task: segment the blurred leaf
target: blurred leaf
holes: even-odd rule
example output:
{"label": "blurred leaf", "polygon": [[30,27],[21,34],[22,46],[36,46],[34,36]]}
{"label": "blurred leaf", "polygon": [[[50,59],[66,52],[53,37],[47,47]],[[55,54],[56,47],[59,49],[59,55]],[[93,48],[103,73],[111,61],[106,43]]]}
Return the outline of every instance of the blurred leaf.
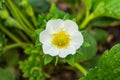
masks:
{"label": "blurred leaf", "polygon": [[3,52],[4,47],[7,45],[7,40],[5,36],[5,33],[4,35],[1,31],[0,34],[0,56]]}
{"label": "blurred leaf", "polygon": [[4,0],[0,0],[0,10],[5,8],[5,3],[4,5],[5,1]]}
{"label": "blurred leaf", "polygon": [[10,71],[2,69],[1,67],[0,69],[0,80],[15,80],[14,76],[13,75]]}
{"label": "blurred leaf", "polygon": [[90,45],[90,43],[86,42],[85,42],[81,45],[84,47],[89,47]]}
{"label": "blurred leaf", "polygon": [[[50,6],[50,4],[51,3],[47,2],[47,0],[28,0],[29,3],[33,8],[36,13],[40,12],[39,13],[47,12]],[[24,1],[25,0],[23,0],[23,1]]]}
{"label": "blurred leaf", "polygon": [[50,63],[53,59],[54,57],[46,54],[44,57],[44,65],[46,65]]}
{"label": "blurred leaf", "polygon": [[97,28],[93,30],[92,29],[91,33],[95,38],[98,42],[99,43],[101,44],[105,42],[108,36],[108,33],[105,31],[101,29],[97,29]]}
{"label": "blurred leaf", "polygon": [[75,54],[75,60],[79,62],[82,61],[87,60],[91,58],[96,55],[97,49],[97,43],[93,36],[89,33],[86,32],[83,34],[84,38],[84,42],[87,42],[91,45],[87,47],[81,46],[79,50],[78,48],[77,54]]}
{"label": "blurred leaf", "polygon": [[93,13],[95,17],[102,16],[105,11],[104,6],[104,1],[103,3],[102,1],[98,3],[93,12]]}
{"label": "blurred leaf", "polygon": [[44,29],[39,29],[35,30],[35,31],[33,35],[34,36],[38,37],[39,35],[43,30]]}
{"label": "blurred leaf", "polygon": [[[95,26],[100,27],[109,26],[110,24],[110,26],[117,20],[112,18],[106,17],[101,17],[99,18],[94,19],[91,23],[91,25],[97,27]],[[116,23],[116,25],[117,25],[117,24]],[[113,26],[114,26],[114,25],[113,24]]]}
{"label": "blurred leaf", "polygon": [[[62,17],[67,13],[63,12],[62,10],[60,10],[56,7],[56,4],[53,4],[51,5],[50,12],[51,14],[55,14],[54,16],[56,15],[56,18],[57,16]],[[57,14],[56,14],[57,13]],[[58,15],[59,14],[59,15]]]}
{"label": "blurred leaf", "polygon": [[18,64],[19,58],[19,54],[17,50],[18,49],[12,49],[7,51],[6,51],[4,55],[3,53],[3,56],[8,66],[13,67],[14,67]]}
{"label": "blurred leaf", "polygon": [[9,16],[9,14],[7,10],[6,9],[2,9],[1,11],[0,9],[0,18],[3,19],[7,19]]}
{"label": "blurred leaf", "polygon": [[73,55],[68,55],[65,60],[68,61],[66,62],[72,66],[74,66],[75,60]]}

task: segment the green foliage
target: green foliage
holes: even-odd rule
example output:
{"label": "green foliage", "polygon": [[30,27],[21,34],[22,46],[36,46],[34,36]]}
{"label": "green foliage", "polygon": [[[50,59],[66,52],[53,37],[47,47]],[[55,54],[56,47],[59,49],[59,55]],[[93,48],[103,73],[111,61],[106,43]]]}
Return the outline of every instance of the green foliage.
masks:
{"label": "green foliage", "polygon": [[98,74],[99,80],[119,80],[120,78],[119,76],[120,72],[120,44],[115,45],[112,49],[108,50],[110,51],[105,51],[105,52],[101,58],[99,62],[98,67],[100,69],[99,72],[99,76]]}
{"label": "green foliage", "polygon": [[[17,49],[15,50],[16,49],[12,49],[7,51],[2,55],[2,56],[7,64],[7,66],[12,67],[16,67],[18,65],[19,59],[19,54]],[[11,59],[11,57],[12,57],[12,58]]]}
{"label": "green foliage", "polygon": [[119,4],[120,0],[116,0],[112,1],[106,1],[106,3],[104,3],[108,5],[105,5],[105,7],[107,12],[105,14],[106,16],[113,17],[119,19],[120,19],[120,5]]}
{"label": "green foliage", "polygon": [[12,73],[8,70],[7,70],[0,68],[0,80],[15,80],[15,79]]}
{"label": "green foliage", "polygon": [[[120,19],[120,0],[63,0],[61,1],[66,2],[71,5],[70,6],[70,11],[69,9],[70,14],[63,11],[59,9],[55,3],[50,4],[47,0],[0,0],[0,56],[1,54],[3,55],[1,56],[0,57],[0,64],[3,60],[6,64],[2,64],[2,66],[9,67],[16,67],[19,60],[19,54],[22,54],[22,56],[24,60],[19,62],[20,69],[22,70],[24,78],[25,77],[30,79],[28,80],[45,80],[46,77],[50,77],[44,72],[47,71],[43,69],[47,68],[45,67],[49,68],[48,64],[49,65],[55,64],[55,66],[60,62],[62,63],[67,62],[70,66],[74,67],[77,65],[79,70],[83,71],[83,74],[86,74],[86,70],[78,64],[77,62],[82,62],[86,60],[89,60],[95,56],[97,51],[97,41],[100,45],[106,41],[108,35],[104,30],[100,29],[93,29],[88,26],[89,27],[85,27],[89,24],[88,23],[92,21],[92,25],[90,26],[96,26],[96,25],[100,26],[109,25],[114,21],[118,19]],[[49,55],[44,55],[43,51],[42,50],[42,45],[39,40],[39,35],[45,28],[47,21],[53,19],[62,19],[64,20],[68,19],[73,20],[78,23],[81,29],[89,28],[83,33],[84,38],[84,42],[82,46],[77,51],[75,55],[69,55],[65,58],[59,58],[58,56],[54,57]],[[108,51],[106,51],[100,59],[97,66],[96,67],[91,69],[86,76],[80,79],[81,80],[97,80],[95,79],[102,80],[120,80],[119,73],[120,75],[120,44],[118,44]],[[0,80],[14,80],[13,76],[10,72],[6,70],[0,69]],[[5,34],[9,40],[9,45],[7,45],[7,40]],[[83,2],[84,6],[85,7],[81,6],[81,2]],[[4,51],[5,51],[5,54],[2,54]],[[21,47],[17,49],[16,50],[17,47]],[[24,52],[22,51],[20,50],[24,50]]]}
{"label": "green foliage", "polygon": [[0,32],[0,57],[3,52],[4,47],[7,45],[7,40],[4,33]]}
{"label": "green foliage", "polygon": [[5,1],[4,0],[0,0],[0,9],[2,9],[6,6],[4,6]]}
{"label": "green foliage", "polygon": [[[44,30],[46,22],[51,19],[65,19],[63,20],[70,19],[75,20],[74,16],[72,16],[67,13],[66,13],[63,11],[57,8],[55,4],[52,4],[50,8],[49,13],[45,14],[40,14],[38,17],[38,23],[37,21],[38,25],[38,29],[40,26],[41,30],[43,28]],[[56,13],[57,13],[57,14],[56,15]]]}
{"label": "green foliage", "polygon": [[75,61],[75,57],[72,55],[68,55],[65,60],[66,62],[72,66],[74,66]]}
{"label": "green foliage", "polygon": [[[119,4],[120,0],[113,0],[115,1],[111,0],[98,0],[95,2],[97,6],[96,7],[95,11],[95,15],[105,16],[112,17],[118,19],[120,19],[120,5]],[[103,13],[98,13],[101,12]]]}
{"label": "green foliage", "polygon": [[82,61],[87,60],[91,58],[96,55],[97,49],[97,43],[95,39],[90,33],[86,32],[82,35],[84,35],[84,41],[85,43],[83,44],[87,43],[85,42],[89,43],[89,46],[85,47],[84,46],[84,44],[80,49],[78,49],[77,54],[75,54],[75,60],[79,62]]}
{"label": "green foliage", "polygon": [[52,61],[54,57],[53,57],[49,55],[45,55],[44,58],[44,65],[47,65],[48,64]]}
{"label": "green foliage", "polygon": [[94,68],[88,72],[87,76],[83,78],[79,79],[82,80],[97,80],[95,79],[102,80],[119,80],[120,78],[119,76],[120,72],[120,65],[119,67],[120,63],[120,44],[115,45],[112,49],[108,50],[110,51],[105,51],[101,58],[100,59],[98,64],[96,68]]}
{"label": "green foliage", "polygon": [[41,54],[42,56],[42,53],[40,49],[41,48],[38,48],[32,47],[28,49],[24,52],[30,55],[29,56],[28,59],[24,60],[26,61],[21,61],[20,63],[20,67],[24,73],[23,76],[25,77],[29,77],[30,79],[31,80],[39,80],[43,78],[44,77],[43,74],[44,74],[41,68],[42,68],[43,60]]}
{"label": "green foliage", "polygon": [[91,33],[95,38],[98,43],[104,43],[106,41],[108,34],[107,32],[101,29],[97,29],[97,28],[93,30],[92,29]]}
{"label": "green foliage", "polygon": [[91,20],[91,25],[94,26],[100,27],[109,26],[110,25],[111,26],[115,26],[119,24],[116,23],[115,25],[114,21],[117,20],[112,18],[106,17],[99,17],[101,18],[97,18],[92,21]]}
{"label": "green foliage", "polygon": [[95,80],[97,75],[98,75],[98,68],[97,67],[95,68],[90,69],[88,75],[87,73],[86,77],[78,79],[81,80]]}
{"label": "green foliage", "polygon": [[3,9],[1,10],[0,11],[0,18],[3,19],[7,19],[9,16],[9,14],[7,10]]}
{"label": "green foliage", "polygon": [[84,4],[86,8],[86,11],[90,11],[90,10],[92,6],[92,0],[82,0],[82,1]]}
{"label": "green foliage", "polygon": [[[47,12],[50,6],[50,3],[46,0],[28,0],[28,3],[33,7],[34,11],[40,13]],[[24,1],[25,0],[23,0],[23,1]]]}

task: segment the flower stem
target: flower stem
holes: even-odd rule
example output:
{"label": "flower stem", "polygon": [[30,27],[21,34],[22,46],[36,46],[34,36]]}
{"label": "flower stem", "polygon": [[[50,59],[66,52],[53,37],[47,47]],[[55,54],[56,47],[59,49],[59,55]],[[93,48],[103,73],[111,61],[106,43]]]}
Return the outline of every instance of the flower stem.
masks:
{"label": "flower stem", "polygon": [[21,41],[15,36],[4,27],[5,26],[0,25],[0,29],[4,32],[13,40],[18,43],[21,43]]}
{"label": "flower stem", "polygon": [[88,73],[87,72],[86,69],[83,69],[85,68],[80,65],[81,64],[75,63],[75,67],[80,71],[82,72],[84,76]]}
{"label": "flower stem", "polygon": [[94,18],[95,18],[93,14],[89,14],[91,15],[86,15],[86,17],[80,26],[80,29],[84,29],[89,22]]}
{"label": "flower stem", "polygon": [[16,43],[8,45],[3,49],[4,52],[10,49],[18,47],[22,47],[24,49],[31,45],[30,43]]}
{"label": "flower stem", "polygon": [[[6,0],[6,4],[11,12],[12,14],[20,24],[22,26],[22,28],[25,32],[27,35],[31,36],[31,34],[33,34],[33,28],[19,10],[12,2],[11,0]],[[25,25],[25,23],[26,23],[28,26]],[[23,22],[23,21],[25,21]],[[24,23],[24,22],[26,22]],[[29,27],[29,28],[28,28]]]}

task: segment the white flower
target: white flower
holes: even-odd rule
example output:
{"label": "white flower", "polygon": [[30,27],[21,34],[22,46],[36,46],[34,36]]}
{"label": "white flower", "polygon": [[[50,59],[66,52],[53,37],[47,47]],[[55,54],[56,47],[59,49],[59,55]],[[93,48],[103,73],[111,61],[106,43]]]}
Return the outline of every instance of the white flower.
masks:
{"label": "white flower", "polygon": [[82,45],[83,41],[83,37],[81,33],[81,32],[78,31],[78,25],[74,22],[70,20],[64,20],[66,21],[59,19],[55,19],[57,20],[50,20],[47,22],[46,29],[40,33],[39,39],[42,44],[43,44],[42,46],[44,54],[48,54],[52,56],[56,56],[58,55],[59,57],[64,58],[68,55],[71,54],[75,54],[77,49]]}

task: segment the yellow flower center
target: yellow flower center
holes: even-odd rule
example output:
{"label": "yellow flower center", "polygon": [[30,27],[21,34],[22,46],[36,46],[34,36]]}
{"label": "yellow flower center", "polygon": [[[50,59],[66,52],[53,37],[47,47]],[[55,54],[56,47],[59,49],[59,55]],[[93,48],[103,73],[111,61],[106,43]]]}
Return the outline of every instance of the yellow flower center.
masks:
{"label": "yellow flower center", "polygon": [[61,31],[53,35],[53,37],[52,41],[53,45],[54,45],[59,48],[64,48],[68,47],[70,42],[70,38],[69,33],[68,35],[65,31],[61,30]]}

